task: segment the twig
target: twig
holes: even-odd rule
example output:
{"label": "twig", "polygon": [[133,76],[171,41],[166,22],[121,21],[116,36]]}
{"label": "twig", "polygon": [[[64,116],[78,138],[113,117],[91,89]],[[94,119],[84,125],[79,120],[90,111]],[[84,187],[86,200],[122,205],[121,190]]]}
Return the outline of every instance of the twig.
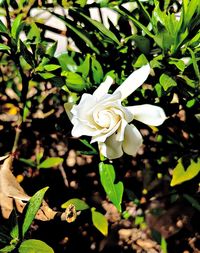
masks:
{"label": "twig", "polygon": [[64,169],[62,165],[61,166],[60,164],[59,169],[63,178],[64,184],[67,186],[65,187],[69,187],[69,183],[67,177],[67,176]]}

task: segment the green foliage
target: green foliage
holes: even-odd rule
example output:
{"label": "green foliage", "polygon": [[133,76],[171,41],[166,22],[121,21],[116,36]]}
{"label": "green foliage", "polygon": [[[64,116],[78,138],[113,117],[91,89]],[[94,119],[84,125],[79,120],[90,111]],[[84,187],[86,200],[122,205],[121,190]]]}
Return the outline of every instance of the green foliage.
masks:
{"label": "green foliage", "polygon": [[[74,147],[75,140],[70,137],[70,124],[62,106],[68,102],[76,103],[84,92],[92,94],[109,73],[115,81],[109,92],[116,89],[134,69],[142,66],[149,62],[151,66],[151,73],[144,85],[135,91],[135,95],[122,102],[131,106],[147,103],[160,105],[167,113],[167,119],[164,125],[158,128],[142,126],[138,122],[134,122],[141,129],[144,136],[144,144],[139,155],[134,158],[132,164],[125,156],[112,164],[99,163],[100,182],[108,198],[116,207],[119,212],[123,212],[124,218],[132,219],[130,213],[123,210],[122,205],[122,198],[125,186],[132,189],[125,189],[125,193],[132,191],[134,196],[127,199],[144,199],[142,189],[146,189],[147,197],[156,195],[159,188],[158,195],[162,194],[162,188],[165,184],[166,194],[171,195],[175,190],[176,196],[180,195],[196,210],[200,210],[198,195],[193,188],[197,184],[195,180],[199,174],[200,110],[200,72],[199,68],[200,54],[200,2],[196,0],[183,0],[181,5],[176,1],[167,0],[163,1],[131,1],[134,7],[128,9],[123,6],[126,1],[119,0],[115,1],[102,0],[89,4],[86,0],[68,1],[29,1],[25,0],[15,1],[0,1],[0,60],[0,126],[1,152],[8,153],[7,136],[12,139],[14,128],[22,123],[22,135],[16,155],[17,163],[21,164],[20,170],[24,169],[23,176],[36,178],[37,173],[48,173],[37,169],[51,168],[62,164],[68,174],[68,168],[64,162],[68,155],[68,149],[60,153],[56,146],[60,147],[62,142]],[[41,203],[47,188],[44,188],[31,198],[24,215],[22,224],[16,219],[8,230],[0,227],[0,242],[5,246],[0,252],[11,252],[19,246],[19,252],[53,252],[51,248],[42,242],[35,240],[22,241]],[[72,203],[78,212],[91,208],[92,224],[105,236],[108,232],[108,223],[104,215],[89,206],[82,200],[73,197],[63,204],[61,208],[66,208]],[[85,139],[78,141],[77,155],[87,155],[94,156],[92,167],[94,171],[99,152],[97,146]],[[34,10],[47,11],[49,20],[53,17],[62,23],[64,28],[55,28],[46,24],[47,20],[39,15],[32,15]],[[102,14],[105,7],[116,14],[116,21],[106,18]],[[137,216],[134,224],[139,226],[145,222],[143,216]],[[59,49],[59,42],[67,38],[67,44],[61,53]],[[166,240],[161,239],[161,247],[163,252],[167,252]],[[94,8],[97,12],[97,20],[92,19],[90,12]],[[58,40],[47,36],[48,31],[60,36]],[[121,183],[129,177],[137,184]],[[78,180],[85,180],[80,173],[77,169]],[[191,189],[183,189],[185,184],[192,185]],[[123,201],[126,207],[127,196],[124,193]],[[57,6],[61,11],[58,15]],[[8,110],[8,103],[12,108]],[[38,144],[42,149],[38,151]],[[121,168],[118,172],[115,167]]]}
{"label": "green foliage", "polygon": [[63,158],[57,157],[52,157],[48,158],[39,164],[38,166],[39,170],[41,168],[50,168],[56,166],[57,166],[63,162]]}
{"label": "green foliage", "polygon": [[96,211],[95,208],[93,208],[91,209],[92,215],[92,220],[95,227],[105,236],[107,236],[108,232],[108,222],[104,215],[103,215],[99,212]]}
{"label": "green foliage", "polygon": [[21,243],[20,247],[19,248],[19,253],[45,253],[49,252],[47,253],[52,253],[54,252],[52,248],[45,243],[39,240],[32,239],[28,239],[30,240],[27,240]]}
{"label": "green foliage", "polygon": [[71,204],[73,204],[78,212],[79,211],[80,211],[88,209],[90,207],[85,203],[86,202],[82,200],[77,198],[73,198],[75,199],[71,199],[61,205],[62,208],[66,208]]}
{"label": "green foliage", "polygon": [[22,228],[22,236],[24,237],[25,234],[29,228],[41,204],[44,197],[45,192],[48,190],[48,187],[45,187],[34,194],[29,201],[26,207],[26,209],[24,215],[25,215],[24,218]]}
{"label": "green foliage", "polygon": [[108,197],[116,207],[118,211],[122,212],[121,205],[122,199],[124,187],[123,188],[123,184],[121,181],[115,184],[115,172],[114,167],[110,164],[106,164],[102,162],[99,165],[99,167],[100,179],[103,187],[108,196]]}
{"label": "green foliage", "polygon": [[186,181],[190,180],[196,176],[200,171],[200,159],[196,160],[198,161],[192,160],[191,159],[189,166],[185,167],[183,163],[183,159],[179,158],[177,166],[176,166],[173,171],[173,175],[171,183],[171,186],[176,186],[174,185],[180,184]]}

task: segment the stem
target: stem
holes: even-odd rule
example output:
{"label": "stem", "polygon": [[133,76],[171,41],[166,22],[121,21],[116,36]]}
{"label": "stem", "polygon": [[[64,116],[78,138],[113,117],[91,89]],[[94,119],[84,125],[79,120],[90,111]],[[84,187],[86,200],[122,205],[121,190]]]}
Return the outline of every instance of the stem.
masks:
{"label": "stem", "polygon": [[20,135],[21,131],[21,122],[16,128],[16,130],[14,142],[12,149],[12,154],[16,154],[15,153],[17,149]]}

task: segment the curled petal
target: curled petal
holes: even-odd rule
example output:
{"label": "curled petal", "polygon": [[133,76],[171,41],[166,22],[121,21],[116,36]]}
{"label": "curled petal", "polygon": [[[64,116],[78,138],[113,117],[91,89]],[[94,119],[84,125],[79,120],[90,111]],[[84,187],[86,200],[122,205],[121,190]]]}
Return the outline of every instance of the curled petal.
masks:
{"label": "curled petal", "polygon": [[165,121],[166,117],[164,110],[161,107],[153,105],[147,104],[143,104],[145,105],[140,105],[136,106],[126,107],[132,114],[134,118],[135,119],[145,124],[154,126],[158,126],[162,124]]}
{"label": "curled petal", "polygon": [[143,139],[140,133],[136,127],[133,125],[131,124],[126,126],[124,136],[124,140],[122,146],[124,152],[129,155],[135,156],[137,153],[142,144],[143,140]]}
{"label": "curled petal", "polygon": [[135,71],[116,89],[114,93],[119,92],[120,92],[122,96],[121,99],[122,100],[124,99],[134,92],[138,87],[142,85],[147,78],[150,72],[150,65],[148,64]]}
{"label": "curled petal", "polygon": [[107,94],[110,87],[113,84],[114,80],[109,76],[107,76],[105,81],[101,83],[99,87],[97,88],[93,94],[98,100],[100,98]]}
{"label": "curled petal", "polygon": [[123,155],[122,146],[122,142],[117,141],[116,139],[116,135],[114,134],[107,138],[105,142],[100,142],[98,143],[100,152],[102,154],[109,159],[115,159],[121,157]]}

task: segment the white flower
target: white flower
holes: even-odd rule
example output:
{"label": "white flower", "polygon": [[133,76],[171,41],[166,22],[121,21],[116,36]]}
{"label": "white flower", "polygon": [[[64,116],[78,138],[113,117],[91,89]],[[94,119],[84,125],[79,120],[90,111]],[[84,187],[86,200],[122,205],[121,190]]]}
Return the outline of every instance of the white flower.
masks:
{"label": "white flower", "polygon": [[110,159],[120,158],[124,153],[135,156],[143,141],[143,139],[139,131],[133,124],[128,124],[134,119],[152,126],[158,126],[162,124],[166,118],[165,112],[160,107],[148,104],[124,107],[120,102],[134,92],[147,78],[150,72],[150,65],[145,65],[131,74],[115,91],[112,95],[107,93],[114,80],[108,75],[106,79],[95,91],[92,95],[87,93],[83,94],[78,105],[73,105],[70,103],[65,103],[65,108],[70,119],[73,125],[72,136],[77,137],[84,135],[92,137],[91,143],[98,142],[100,152],[106,157]]}

